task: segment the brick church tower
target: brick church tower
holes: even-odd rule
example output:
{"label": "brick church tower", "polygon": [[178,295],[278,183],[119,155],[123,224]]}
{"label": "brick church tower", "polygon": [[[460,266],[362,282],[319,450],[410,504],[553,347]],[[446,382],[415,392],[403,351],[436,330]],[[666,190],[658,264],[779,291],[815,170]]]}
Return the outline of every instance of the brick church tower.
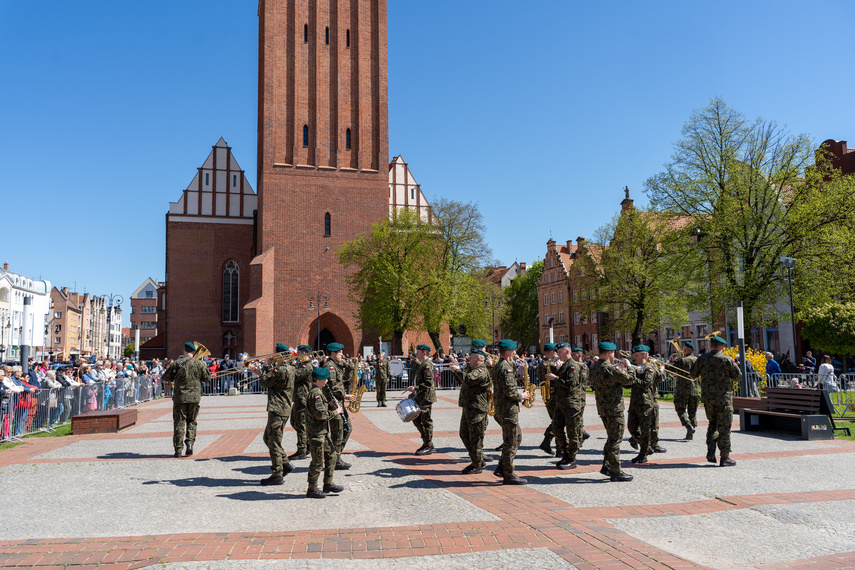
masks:
{"label": "brick church tower", "polygon": [[[357,306],[348,299],[345,270],[338,262],[336,251],[345,242],[370,231],[372,224],[388,216],[389,192],[386,0],[259,0],[258,201],[256,255],[250,265],[250,298],[243,311],[246,350],[251,354],[271,353],[276,342],[316,345],[319,335],[321,348],[332,341],[343,343],[348,354],[355,354],[365,345],[376,345],[377,338],[363,337],[362,328],[354,316]],[[318,301],[309,298],[319,292],[329,293]],[[318,324],[317,302],[322,305]]]}

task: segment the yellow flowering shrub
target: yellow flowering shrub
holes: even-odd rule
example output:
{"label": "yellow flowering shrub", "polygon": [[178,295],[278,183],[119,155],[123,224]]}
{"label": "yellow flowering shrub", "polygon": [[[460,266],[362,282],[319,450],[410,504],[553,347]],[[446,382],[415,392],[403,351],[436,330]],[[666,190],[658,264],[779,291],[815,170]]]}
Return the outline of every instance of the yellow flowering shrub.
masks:
{"label": "yellow flowering shrub", "polygon": [[[760,378],[757,386],[759,390],[766,387],[767,383],[765,374],[766,366],[766,362],[765,353],[750,347],[745,347],[747,361],[751,363],[755,371],[759,374]],[[733,359],[739,357],[739,350],[738,346],[734,346],[722,351]],[[733,388],[735,394],[739,392],[739,380],[735,380]]]}

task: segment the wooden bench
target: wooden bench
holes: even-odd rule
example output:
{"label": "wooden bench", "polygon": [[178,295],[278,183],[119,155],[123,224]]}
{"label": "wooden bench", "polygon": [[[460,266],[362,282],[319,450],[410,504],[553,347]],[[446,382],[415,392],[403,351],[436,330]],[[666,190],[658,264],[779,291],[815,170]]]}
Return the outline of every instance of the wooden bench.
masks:
{"label": "wooden bench", "polygon": [[106,411],[97,411],[89,412],[72,417],[72,431],[73,435],[99,433],[115,433],[133,426],[136,424],[138,411],[134,409],[117,409]]}
{"label": "wooden bench", "polygon": [[848,428],[837,428],[832,417],[832,407],[828,394],[820,389],[764,388],[760,406],[755,408],[744,408],[739,410],[741,431],[759,431],[765,429],[777,430],[798,433],[806,440],[833,439],[835,429],[850,433]]}
{"label": "wooden bench", "polygon": [[759,409],[763,407],[762,401],[760,397],[740,397],[734,396],[732,400],[734,411],[738,413],[742,409],[748,408],[749,409]]}

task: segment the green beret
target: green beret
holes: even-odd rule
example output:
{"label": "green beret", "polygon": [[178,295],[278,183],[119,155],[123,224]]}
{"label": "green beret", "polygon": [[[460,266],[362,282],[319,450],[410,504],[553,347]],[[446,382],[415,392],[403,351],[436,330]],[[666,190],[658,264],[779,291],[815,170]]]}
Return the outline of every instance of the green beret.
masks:
{"label": "green beret", "polygon": [[556,344],[554,343],[546,343],[544,346],[544,350],[547,351],[555,351],[556,349]]}
{"label": "green beret", "polygon": [[584,350],[583,349],[579,347],[574,345],[571,349],[571,352],[584,352]]}
{"label": "green beret", "polygon": [[327,351],[332,352],[337,352],[343,350],[344,346],[343,344],[339,343],[329,343],[327,346]]}
{"label": "green beret", "polygon": [[690,341],[685,341],[684,344],[684,346],[688,347],[693,350],[695,350],[695,348],[692,342]]}
{"label": "green beret", "polygon": [[602,342],[598,343],[598,349],[601,351],[612,351],[617,350],[617,346],[616,344],[611,342],[605,341],[606,342]]}
{"label": "green beret", "polygon": [[312,375],[313,379],[320,380],[325,380],[329,379],[330,375],[330,369],[323,367],[313,368]]}
{"label": "green beret", "polygon": [[632,352],[634,353],[639,352],[649,352],[649,347],[645,345],[637,345],[632,348]]}
{"label": "green beret", "polygon": [[722,338],[718,336],[714,336],[710,339],[712,342],[716,342],[722,344],[727,345],[727,342]]}
{"label": "green beret", "polygon": [[556,350],[562,348],[571,346],[569,345],[571,344],[564,342],[559,343],[555,344]]}
{"label": "green beret", "polygon": [[482,348],[486,347],[487,344],[485,340],[477,339],[471,341],[471,346],[474,347],[478,348]]}
{"label": "green beret", "polygon": [[517,342],[510,339],[501,339],[497,344],[500,349],[505,350],[516,350],[517,346]]}
{"label": "green beret", "polygon": [[430,352],[430,347],[424,344],[420,344],[416,346],[416,349],[419,350]]}
{"label": "green beret", "polygon": [[194,352],[196,351],[196,345],[192,342],[186,342],[184,345],[185,351]]}
{"label": "green beret", "polygon": [[475,348],[473,348],[470,350],[470,354],[477,354],[483,356],[485,359],[487,356],[485,352]]}
{"label": "green beret", "polygon": [[281,343],[277,343],[275,349],[276,352],[279,353],[286,352],[290,352],[290,351],[289,347]]}

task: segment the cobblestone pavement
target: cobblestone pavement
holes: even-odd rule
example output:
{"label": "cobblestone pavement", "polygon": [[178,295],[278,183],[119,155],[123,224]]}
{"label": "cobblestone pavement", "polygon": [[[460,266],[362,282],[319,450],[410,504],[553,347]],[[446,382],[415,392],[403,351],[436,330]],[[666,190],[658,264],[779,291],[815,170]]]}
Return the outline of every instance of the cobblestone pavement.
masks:
{"label": "cobblestone pavement", "polygon": [[[622,457],[625,469],[636,477],[631,483],[610,483],[599,472],[605,435],[590,397],[584,419],[591,436],[579,454],[577,470],[561,472],[539,446],[548,418],[542,403],[520,412],[524,441],[517,457],[517,471],[531,482],[526,487],[502,486],[487,468],[481,475],[460,475],[468,459],[458,438],[457,392],[441,392],[434,413],[436,454],[419,458],[412,454],[421,443],[414,427],[400,421],[393,407],[401,397],[390,393],[389,408],[379,408],[367,393],[360,413],[352,416],[354,430],[345,457],[353,469],[335,472],[345,491],[322,501],[305,499],[307,461],[299,461],[282,486],[261,487],[259,481],[270,474],[270,462],[261,438],[266,419],[264,396],[204,397],[194,457],[173,459],[171,441],[171,401],[143,404],[137,426],[118,434],[28,439],[26,444],[0,452],[0,480],[5,491],[0,529],[0,567],[79,568],[298,569],[461,568],[855,568],[855,488],[851,474],[855,465],[855,441],[806,442],[784,434],[742,434],[734,421],[733,446],[737,467],[723,469],[705,462],[704,421],[695,440],[687,442],[671,405],[661,403],[660,438],[668,453],[653,455],[648,466],[631,465],[632,450],[624,443]],[[491,419],[484,449],[500,444],[500,427]],[[293,452],[297,440],[289,425],[282,440],[286,451]]]}

